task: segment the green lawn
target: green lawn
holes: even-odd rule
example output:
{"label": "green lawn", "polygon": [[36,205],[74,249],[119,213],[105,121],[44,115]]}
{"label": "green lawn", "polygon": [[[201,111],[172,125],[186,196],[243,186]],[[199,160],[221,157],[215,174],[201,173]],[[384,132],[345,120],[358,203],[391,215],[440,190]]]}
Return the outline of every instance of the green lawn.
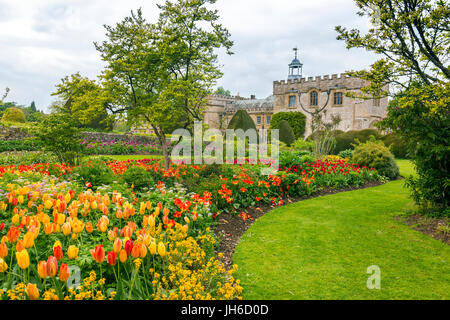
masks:
{"label": "green lawn", "polygon": [[[234,262],[240,267],[236,277],[241,279],[244,299],[450,299],[450,250],[448,246],[397,221],[393,217],[410,203],[408,192],[403,186],[404,181],[394,181],[378,187],[343,193],[303,201],[271,211],[254,223],[244,235],[234,254]],[[380,266],[381,273],[381,290],[369,290],[366,285],[368,277],[367,268],[372,265]],[[411,165],[405,161],[400,161],[401,174],[414,173]]]}
{"label": "green lawn", "polygon": [[[105,155],[104,157],[112,158],[113,159],[119,161],[133,160],[152,159],[161,159],[164,157],[160,155]],[[97,158],[102,156],[89,156],[89,158]]]}
{"label": "green lawn", "polygon": [[400,170],[400,174],[405,177],[409,177],[411,175],[415,175],[414,167],[413,166],[411,162],[412,161],[401,159],[396,160],[396,161]]}

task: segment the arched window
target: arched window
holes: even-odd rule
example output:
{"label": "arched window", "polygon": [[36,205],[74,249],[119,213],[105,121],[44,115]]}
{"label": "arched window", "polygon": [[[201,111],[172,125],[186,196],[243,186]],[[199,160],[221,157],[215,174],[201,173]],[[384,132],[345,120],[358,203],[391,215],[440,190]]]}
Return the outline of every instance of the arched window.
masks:
{"label": "arched window", "polygon": [[310,105],[313,106],[317,106],[318,104],[318,93],[316,91],[312,91],[310,94]]}

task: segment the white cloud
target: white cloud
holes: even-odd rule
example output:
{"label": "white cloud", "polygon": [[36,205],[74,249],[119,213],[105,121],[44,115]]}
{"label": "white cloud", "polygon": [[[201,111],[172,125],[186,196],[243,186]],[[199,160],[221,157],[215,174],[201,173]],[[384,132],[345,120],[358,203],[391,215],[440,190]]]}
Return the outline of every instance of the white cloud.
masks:
{"label": "white cloud", "polygon": [[[374,56],[362,50],[346,50],[343,42],[337,41],[334,26],[341,25],[366,29],[367,21],[356,16],[356,6],[352,0],[317,0],[313,1],[271,0],[220,0],[213,6],[218,8],[222,24],[229,29],[235,44],[232,57],[220,53],[220,62],[223,66],[224,77],[217,83],[234,92],[246,96],[254,94],[261,98],[271,94],[273,81],[287,77],[287,65],[292,58],[292,47],[299,46],[299,56],[304,65],[304,75],[311,76],[344,72],[350,69],[366,68],[375,60]],[[104,24],[112,25],[121,20],[133,10],[142,7],[144,14],[149,21],[155,21],[158,15],[156,4],[163,1],[115,0],[0,0],[0,93],[6,85],[12,89],[8,99],[22,104],[28,104],[35,99],[38,108],[46,109],[54,98],[49,95],[63,76],[78,72],[93,78],[100,73],[103,64],[92,42],[104,40]]]}

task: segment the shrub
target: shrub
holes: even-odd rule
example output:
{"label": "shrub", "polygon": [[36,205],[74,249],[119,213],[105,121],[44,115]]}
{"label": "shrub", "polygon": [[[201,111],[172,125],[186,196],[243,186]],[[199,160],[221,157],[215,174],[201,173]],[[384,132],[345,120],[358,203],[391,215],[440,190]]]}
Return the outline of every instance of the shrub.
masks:
{"label": "shrub", "polygon": [[381,139],[394,155],[396,158],[400,158],[403,159],[408,158],[408,147],[406,143],[403,138],[401,138],[398,134],[394,133],[390,133],[390,134],[383,136],[382,139]]}
{"label": "shrub", "polygon": [[372,136],[369,140],[364,143],[359,143],[355,148],[352,159],[354,163],[363,166],[376,169],[379,174],[387,177],[391,179],[398,177],[399,173],[399,169],[392,154],[382,141],[378,141]]}
{"label": "shrub", "polygon": [[311,163],[315,161],[315,159],[312,155],[306,154],[300,157],[300,163],[302,163],[306,162]]}
{"label": "shrub", "polygon": [[232,118],[229,123],[228,128],[233,130],[242,129],[244,132],[250,129],[252,129],[256,130],[256,126],[253,120],[245,110],[238,110]]}
{"label": "shrub", "polygon": [[344,150],[338,153],[338,156],[342,158],[347,158],[351,159],[353,155],[353,150],[351,149],[348,149]]}
{"label": "shrub", "polygon": [[153,179],[151,174],[144,167],[140,166],[131,166],[126,170],[122,176],[122,178],[129,186],[133,185],[135,190],[140,191],[144,189],[149,187],[154,186],[155,182]]}
{"label": "shrub", "polygon": [[114,181],[115,177],[114,172],[102,161],[98,159],[93,159],[95,160],[90,160],[83,163],[78,167],[75,167],[72,172],[75,180],[79,181],[84,184],[90,182],[94,189],[102,185],[110,184]]}
{"label": "shrub", "polygon": [[295,165],[299,165],[299,164],[304,161],[301,160],[303,156],[308,155],[306,156],[310,156],[310,153],[306,151],[299,151],[295,152],[291,151],[280,151],[279,156],[279,166],[282,168],[287,168],[291,167]]}
{"label": "shrub", "polygon": [[353,145],[356,139],[363,143],[369,140],[370,136],[373,136],[377,139],[381,139],[381,136],[376,129],[366,129],[357,131],[355,130],[341,133],[336,136],[336,145],[332,153],[337,154],[342,151],[349,149],[353,149]]}
{"label": "shrub", "polygon": [[26,118],[24,113],[21,109],[13,107],[6,109],[2,117],[2,121],[9,122],[17,122],[22,123],[26,122]]}
{"label": "shrub", "polygon": [[311,141],[307,141],[302,138],[299,138],[294,142],[293,147],[294,150],[307,151],[313,152],[314,143]]}
{"label": "shrub", "polygon": [[306,117],[303,113],[299,112],[280,112],[273,115],[271,119],[270,129],[277,129],[280,122],[284,120],[288,122],[292,129],[294,133],[296,139],[302,138],[304,134],[305,130],[306,122]]}
{"label": "shrub", "polygon": [[283,142],[289,147],[295,142],[295,136],[293,131],[291,127],[287,121],[283,120],[279,123],[278,127],[279,131],[279,140]]}

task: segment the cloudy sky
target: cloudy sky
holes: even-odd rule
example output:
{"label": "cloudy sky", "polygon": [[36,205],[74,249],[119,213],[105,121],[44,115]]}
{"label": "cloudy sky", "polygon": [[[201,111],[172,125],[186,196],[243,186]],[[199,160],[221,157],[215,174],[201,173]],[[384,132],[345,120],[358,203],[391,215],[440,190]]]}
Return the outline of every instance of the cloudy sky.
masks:
{"label": "cloudy sky", "polygon": [[[304,65],[303,73],[305,77],[345,72],[351,70],[366,68],[377,59],[374,55],[363,50],[346,50],[344,42],[336,40],[335,26],[340,25],[368,30],[367,20],[356,15],[357,7],[352,0],[218,0],[214,7],[219,9],[221,21],[229,30],[235,43],[232,57],[220,53],[220,63],[225,74],[218,84],[241,96],[255,94],[259,99],[272,94],[273,81],[287,78],[288,66],[293,57],[292,47],[299,46],[299,57]],[[77,72],[94,79],[103,68],[103,64],[92,42],[105,40],[103,24],[112,25],[120,21],[132,11],[140,7],[148,21],[155,22],[158,16],[157,4],[163,0],[18,0],[0,0],[0,96],[7,86],[12,90],[6,101],[14,101],[27,106],[34,100],[38,109],[46,111],[54,99],[51,95],[60,79],[67,75]]]}

